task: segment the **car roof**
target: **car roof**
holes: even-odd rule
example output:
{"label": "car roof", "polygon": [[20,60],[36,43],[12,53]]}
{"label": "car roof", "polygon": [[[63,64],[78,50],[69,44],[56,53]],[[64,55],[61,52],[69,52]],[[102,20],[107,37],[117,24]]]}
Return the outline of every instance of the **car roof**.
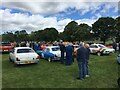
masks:
{"label": "car roof", "polygon": [[33,48],[27,47],[16,47],[13,49],[31,49]]}
{"label": "car roof", "polygon": [[102,44],[90,44],[93,45],[104,45]]}
{"label": "car roof", "polygon": [[48,46],[45,48],[51,48],[58,47],[60,46]]}

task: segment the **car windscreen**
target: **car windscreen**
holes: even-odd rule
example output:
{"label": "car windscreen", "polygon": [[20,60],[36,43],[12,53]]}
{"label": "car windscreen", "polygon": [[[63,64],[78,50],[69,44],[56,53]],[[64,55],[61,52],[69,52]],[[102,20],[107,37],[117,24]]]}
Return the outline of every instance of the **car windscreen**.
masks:
{"label": "car windscreen", "polygon": [[0,46],[11,46],[11,44],[9,43],[0,43]]}
{"label": "car windscreen", "polygon": [[56,48],[52,48],[52,51],[59,51],[61,49],[58,47],[54,47]]}
{"label": "car windscreen", "polygon": [[104,48],[106,46],[102,45],[98,45],[99,47]]}
{"label": "car windscreen", "polygon": [[28,53],[35,52],[31,49],[19,49],[18,48],[17,53]]}

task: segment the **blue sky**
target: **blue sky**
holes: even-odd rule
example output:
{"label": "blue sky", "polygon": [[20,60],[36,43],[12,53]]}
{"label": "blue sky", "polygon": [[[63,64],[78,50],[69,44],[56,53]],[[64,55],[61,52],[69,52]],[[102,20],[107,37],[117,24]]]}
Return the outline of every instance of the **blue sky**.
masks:
{"label": "blue sky", "polygon": [[65,25],[67,25],[70,21],[75,20],[78,24],[85,23],[91,26],[93,23],[101,17],[111,17],[115,18],[119,16],[118,9],[118,2],[38,2],[40,3],[36,2],[3,2],[3,3],[0,7],[0,13],[2,24],[1,33],[5,32],[6,31],[13,31],[21,30],[25,29],[28,32],[34,31],[46,28],[52,27],[56,28],[59,32],[62,32],[64,29]]}

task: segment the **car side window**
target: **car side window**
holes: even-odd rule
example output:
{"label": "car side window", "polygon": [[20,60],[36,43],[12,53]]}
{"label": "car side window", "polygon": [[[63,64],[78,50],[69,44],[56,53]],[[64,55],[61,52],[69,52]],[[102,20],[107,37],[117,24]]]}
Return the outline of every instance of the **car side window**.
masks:
{"label": "car side window", "polygon": [[95,45],[95,48],[97,48],[99,47]]}
{"label": "car side window", "polygon": [[93,45],[91,45],[90,48],[95,48],[95,46]]}
{"label": "car side window", "polygon": [[48,48],[46,48],[46,52],[49,52],[51,50]]}

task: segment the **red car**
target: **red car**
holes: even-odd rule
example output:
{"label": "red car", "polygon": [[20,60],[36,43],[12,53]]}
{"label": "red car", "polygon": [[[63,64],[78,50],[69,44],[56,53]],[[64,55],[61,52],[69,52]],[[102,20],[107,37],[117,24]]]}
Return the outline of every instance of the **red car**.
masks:
{"label": "red car", "polygon": [[0,52],[8,52],[13,48],[11,44],[12,43],[1,42],[0,45]]}

